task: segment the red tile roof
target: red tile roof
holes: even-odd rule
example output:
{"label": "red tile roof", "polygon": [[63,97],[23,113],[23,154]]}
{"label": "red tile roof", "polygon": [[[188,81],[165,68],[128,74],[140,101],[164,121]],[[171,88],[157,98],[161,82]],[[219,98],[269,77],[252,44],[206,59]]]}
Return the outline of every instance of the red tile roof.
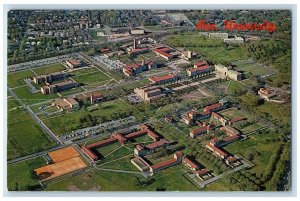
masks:
{"label": "red tile roof", "polygon": [[206,145],[213,149],[214,151],[225,157],[226,157],[229,155],[220,149],[212,145],[208,142]]}
{"label": "red tile roof", "polygon": [[85,147],[90,148],[100,147],[110,143],[117,142],[117,139],[113,138],[109,138],[95,143],[90,144]]}
{"label": "red tile roof", "polygon": [[164,161],[157,164],[151,166],[152,169],[154,170],[159,169],[163,167],[168,166],[172,164],[177,162],[177,160],[175,159],[170,159],[165,161]]}
{"label": "red tile roof", "polygon": [[157,82],[165,80],[167,80],[172,79],[176,76],[172,74],[167,74],[169,75],[166,75],[158,77],[153,77],[149,78],[150,81]]}
{"label": "red tile roof", "polygon": [[184,162],[188,164],[193,168],[195,169],[198,168],[198,165],[196,164],[191,160],[187,157],[184,157],[183,159],[183,163]]}
{"label": "red tile roof", "polygon": [[153,130],[148,129],[146,130],[148,135],[154,140],[160,139],[159,138],[159,136],[152,131]]}
{"label": "red tile roof", "polygon": [[238,121],[244,120],[247,118],[243,117],[236,117],[230,120],[231,123],[234,123]]}
{"label": "red tile roof", "polygon": [[192,134],[198,134],[204,132],[206,132],[209,128],[209,126],[204,126],[190,131]]}
{"label": "red tile roof", "polygon": [[204,71],[208,69],[209,69],[209,65],[204,65],[206,66],[201,66],[194,68],[196,67],[189,68],[188,70],[192,72],[199,71]]}
{"label": "red tile roof", "polygon": [[216,103],[211,105],[210,105],[204,108],[203,111],[205,112],[213,110],[218,108],[222,106],[221,103]]}
{"label": "red tile roof", "polygon": [[169,141],[168,141],[164,138],[158,141],[147,145],[146,148],[151,149],[157,148],[162,146],[166,144],[169,144]]}
{"label": "red tile roof", "polygon": [[124,136],[129,139],[130,138],[134,138],[148,133],[147,132],[146,130],[138,130],[140,131],[133,132],[126,135]]}
{"label": "red tile roof", "polygon": [[240,138],[240,135],[232,135],[234,136],[225,137],[227,138],[223,139],[223,141],[228,142],[234,141]]}
{"label": "red tile roof", "polygon": [[98,158],[98,156],[93,153],[90,149],[84,146],[83,145],[82,150],[93,160],[97,160]]}
{"label": "red tile roof", "polygon": [[194,64],[194,65],[198,67],[203,66],[208,66],[208,65],[207,61],[203,60],[201,61],[199,61]]}
{"label": "red tile roof", "polygon": [[197,174],[200,176],[202,176],[208,173],[209,171],[206,169],[202,169],[198,171],[196,171],[196,175]]}

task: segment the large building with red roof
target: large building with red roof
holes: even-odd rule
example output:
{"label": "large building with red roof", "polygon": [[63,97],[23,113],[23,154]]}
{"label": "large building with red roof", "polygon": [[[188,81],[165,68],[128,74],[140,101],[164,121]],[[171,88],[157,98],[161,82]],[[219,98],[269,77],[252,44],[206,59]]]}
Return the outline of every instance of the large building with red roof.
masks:
{"label": "large building with red roof", "polygon": [[162,47],[160,48],[154,49],[153,52],[157,55],[167,60],[168,61],[172,59],[173,57],[173,55],[169,53],[173,51],[172,49],[164,47]]}
{"label": "large building with red roof", "polygon": [[172,82],[175,82],[177,79],[177,75],[171,74],[166,75],[157,77],[155,76],[149,78],[150,81],[154,84],[164,84]]}
{"label": "large building with red roof", "polygon": [[204,75],[208,75],[212,73],[213,71],[214,73],[214,66],[209,66],[209,64],[204,60],[196,62],[192,68],[188,68],[187,71],[187,75],[191,77],[201,76]]}
{"label": "large building with red roof", "polygon": [[153,176],[153,174],[158,172],[162,170],[175,165],[179,163],[181,163],[183,155],[182,156],[182,152],[176,152],[173,156],[173,158],[150,166],[150,171],[152,174]]}
{"label": "large building with red roof", "polygon": [[127,64],[123,69],[124,76],[125,75],[129,77],[134,76],[138,74],[143,72],[144,71],[157,68],[157,63],[154,61],[144,61],[140,63],[131,64]]}
{"label": "large building with red roof", "polygon": [[210,125],[205,125],[207,126],[204,126],[194,129],[190,131],[190,136],[191,138],[195,138],[199,136],[200,135],[204,134],[209,133],[209,132],[211,129]]}

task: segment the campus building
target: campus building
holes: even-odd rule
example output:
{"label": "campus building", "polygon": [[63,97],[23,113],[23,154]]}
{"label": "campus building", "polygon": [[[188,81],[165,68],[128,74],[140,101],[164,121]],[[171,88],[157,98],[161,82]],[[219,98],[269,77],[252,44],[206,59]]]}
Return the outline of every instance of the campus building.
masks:
{"label": "campus building", "polygon": [[191,130],[190,132],[190,136],[191,138],[195,138],[199,136],[200,135],[204,134],[209,133],[209,132],[211,129],[210,125],[205,125],[207,126],[203,126],[196,129]]}
{"label": "campus building", "polygon": [[154,76],[148,79],[154,84],[164,84],[177,81],[177,75],[171,74],[167,74],[169,75],[166,75],[158,77],[157,77]]}
{"label": "campus building", "polygon": [[84,64],[81,60],[75,59],[69,59],[71,60],[67,60],[66,63],[68,67],[72,69],[75,68],[83,67],[84,65]]}
{"label": "campus building", "polygon": [[144,71],[153,69],[157,68],[157,63],[152,61],[144,61],[141,63],[132,64],[128,64],[123,68],[123,72],[126,76],[130,77],[138,74],[143,72]]}
{"label": "campus building", "polygon": [[228,106],[229,105],[227,101],[221,100],[217,103],[207,106],[204,109],[203,107],[203,112],[198,112],[194,110],[191,111],[184,114],[182,118],[183,122],[187,124],[187,125],[191,125],[195,123],[195,122],[203,119],[208,118],[211,116],[212,112],[220,111],[226,109]]}
{"label": "campus building", "polygon": [[228,44],[237,44],[235,45],[243,44],[244,43],[244,39],[241,37],[239,37],[235,35],[234,37],[230,38],[224,38],[224,42]]}
{"label": "campus building", "polygon": [[225,65],[220,64],[216,64],[215,67],[216,73],[223,79],[227,79],[236,80],[234,81],[242,80],[243,78],[243,74],[235,70],[233,70],[231,66],[227,67],[223,66]]}
{"label": "campus building", "polygon": [[198,164],[197,164],[193,161],[187,156],[184,156],[182,160],[182,163],[187,167],[193,171],[195,171],[199,170],[199,168]]}
{"label": "campus building", "polygon": [[150,49],[148,48],[129,48],[128,50],[128,54],[132,55],[132,56],[146,53],[150,52]]}
{"label": "campus building", "polygon": [[157,149],[162,147],[165,148],[169,146],[170,142],[164,138],[149,144],[145,146],[144,146],[140,144],[136,145],[134,149],[134,154],[138,156],[143,156],[154,153]]}
{"label": "campus building", "polygon": [[47,75],[42,75],[34,76],[33,78],[33,82],[37,84],[45,83],[49,82],[47,83],[52,83],[52,82],[57,80],[64,79],[66,76],[66,74],[61,72],[54,72],[56,73],[51,73]]}
{"label": "campus building", "polygon": [[165,96],[167,94],[163,93],[162,89],[156,86],[143,86],[145,87],[136,88],[134,89],[134,93],[135,93],[139,96],[145,101],[150,102],[154,101],[160,98]]}
{"label": "campus building", "polygon": [[169,60],[173,59],[174,56],[171,54],[170,54],[173,50],[169,48],[163,47],[155,49],[152,51],[157,55],[167,60],[167,61],[171,61]]}
{"label": "campus building", "polygon": [[173,156],[173,158],[153,165],[149,168],[151,173],[152,173],[153,176],[154,174],[155,173],[156,173],[162,170],[175,165],[179,163],[181,163],[183,155],[182,156],[182,152],[176,152]]}
{"label": "campus building", "polygon": [[214,72],[214,68],[213,66],[209,66],[209,65],[206,61],[202,60],[204,61],[200,61],[194,64],[195,65],[191,68],[186,69],[187,73],[188,76],[191,77],[195,77],[209,75],[213,73]]}
{"label": "campus building", "polygon": [[69,97],[69,98],[58,99],[54,101],[53,101],[51,105],[56,107],[61,110],[72,109],[76,109],[80,107],[78,102],[73,98]]}
{"label": "campus building", "polygon": [[46,94],[52,94],[62,91],[70,89],[76,87],[80,86],[79,85],[78,83],[71,80],[67,80],[69,81],[66,81],[58,83],[52,85],[48,85],[41,87],[41,93]]}
{"label": "campus building", "polygon": [[229,34],[227,33],[209,33],[208,36],[208,38],[212,38],[223,39],[227,39],[229,36]]}
{"label": "campus building", "polygon": [[99,92],[95,91],[94,92],[90,92],[81,94],[74,97],[77,101],[82,102],[87,101],[91,104],[99,103],[100,102],[104,100],[105,99],[104,95]]}

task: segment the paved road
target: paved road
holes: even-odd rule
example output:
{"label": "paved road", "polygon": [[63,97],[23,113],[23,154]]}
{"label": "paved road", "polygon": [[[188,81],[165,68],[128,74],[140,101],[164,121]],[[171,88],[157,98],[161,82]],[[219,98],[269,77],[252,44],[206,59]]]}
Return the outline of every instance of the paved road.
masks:
{"label": "paved road", "polygon": [[31,116],[45,132],[57,143],[60,144],[62,143],[60,139],[46,126],[32,110],[27,106],[25,104],[14,92],[11,88],[8,88],[9,93],[18,101],[21,105],[22,106],[27,109],[27,110]]}

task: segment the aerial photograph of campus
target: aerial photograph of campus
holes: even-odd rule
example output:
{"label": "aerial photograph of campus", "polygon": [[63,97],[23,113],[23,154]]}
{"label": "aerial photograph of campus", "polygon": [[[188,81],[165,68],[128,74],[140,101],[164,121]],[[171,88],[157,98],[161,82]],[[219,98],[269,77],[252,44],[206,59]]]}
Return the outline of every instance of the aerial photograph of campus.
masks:
{"label": "aerial photograph of campus", "polygon": [[210,10],[204,9],[188,10],[10,10],[7,15],[7,191],[151,191],[191,191],[195,192],[228,191],[291,191],[291,95],[291,64],[292,14],[290,10]]}

